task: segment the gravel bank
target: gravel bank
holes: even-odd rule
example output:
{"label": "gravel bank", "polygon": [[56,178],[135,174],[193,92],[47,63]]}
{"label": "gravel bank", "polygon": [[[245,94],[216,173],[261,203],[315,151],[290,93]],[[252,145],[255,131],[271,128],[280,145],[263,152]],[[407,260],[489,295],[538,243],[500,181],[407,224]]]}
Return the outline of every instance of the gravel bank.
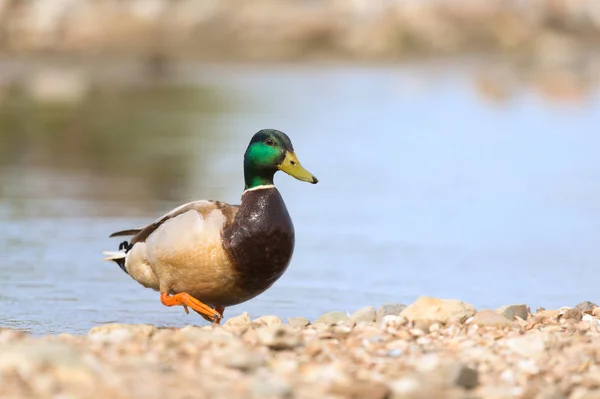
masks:
{"label": "gravel bank", "polygon": [[513,305],[494,310],[479,310],[461,301],[422,297],[408,307],[398,304],[362,308],[350,315],[340,312],[327,313],[312,323],[302,318],[293,318],[284,322],[275,316],[265,316],[252,320],[246,313],[228,319],[223,326],[189,326],[180,329],[160,328],[148,325],[111,324],[95,327],[85,336],[60,335],[36,338],[15,330],[0,330],[0,398],[7,398],[299,398],[362,398],[367,399],[400,398],[482,398],[585,399],[600,398],[600,307],[588,302],[555,310],[539,309],[533,313],[524,305]]}
{"label": "gravel bank", "polygon": [[50,52],[96,55],[103,53],[142,54],[245,60],[290,60],[322,58],[345,59],[396,59],[409,56],[483,51],[528,53],[536,57],[553,57],[558,53],[575,57],[587,54],[586,48],[597,45],[600,28],[600,3],[596,0],[542,0],[520,1],[492,0],[451,0],[356,1],[338,0],[300,1],[295,0],[242,2],[237,0],[204,1],[138,0],[0,0],[0,54],[36,54]]}

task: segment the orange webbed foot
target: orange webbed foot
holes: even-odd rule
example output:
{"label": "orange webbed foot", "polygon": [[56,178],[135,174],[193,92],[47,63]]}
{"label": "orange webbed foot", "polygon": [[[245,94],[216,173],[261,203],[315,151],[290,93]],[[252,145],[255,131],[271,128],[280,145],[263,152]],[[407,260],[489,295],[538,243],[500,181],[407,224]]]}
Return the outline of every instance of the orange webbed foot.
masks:
{"label": "orange webbed foot", "polygon": [[161,303],[166,306],[183,306],[186,313],[189,313],[188,307],[191,308],[202,316],[206,320],[219,323],[222,317],[222,313],[201,302],[197,299],[186,293],[181,293],[171,296],[165,293],[161,293]]}
{"label": "orange webbed foot", "polygon": [[211,319],[199,312],[196,313],[200,314],[205,320],[218,324],[220,324],[221,320],[223,317],[224,309],[226,309],[222,306],[216,306],[214,310],[220,314],[220,317],[215,320],[216,319]]}

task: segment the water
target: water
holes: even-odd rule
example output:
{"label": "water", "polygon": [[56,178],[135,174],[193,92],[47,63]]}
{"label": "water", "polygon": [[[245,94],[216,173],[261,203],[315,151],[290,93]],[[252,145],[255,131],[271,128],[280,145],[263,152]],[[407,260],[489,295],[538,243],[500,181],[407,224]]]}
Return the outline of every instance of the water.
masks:
{"label": "water", "polygon": [[101,261],[101,250],[115,249],[120,240],[107,238],[111,232],[144,224],[181,203],[202,198],[238,202],[243,186],[241,158],[250,137],[258,129],[272,127],[288,132],[303,165],[321,180],[315,187],[279,173],[275,181],[285,199],[296,226],[296,250],[288,272],[266,293],[248,302],[226,310],[226,317],[247,311],[252,315],[304,316],[312,319],[329,310],[352,311],[362,306],[394,302],[408,303],[423,295],[462,299],[482,308],[517,303],[554,308],[584,300],[599,300],[595,276],[600,260],[600,157],[600,103],[594,94],[578,105],[549,103],[526,86],[505,103],[491,103],[482,99],[467,68],[342,66],[300,68],[285,65],[274,67],[186,67],[175,75],[184,87],[97,82],[87,100],[78,105],[35,104],[18,90],[5,96],[0,117],[0,251],[0,327],[20,328],[36,334],[85,332],[95,325],[112,322],[181,326],[206,323],[196,315],[186,315],[181,308],[163,308],[156,292],[141,287],[114,264]]}

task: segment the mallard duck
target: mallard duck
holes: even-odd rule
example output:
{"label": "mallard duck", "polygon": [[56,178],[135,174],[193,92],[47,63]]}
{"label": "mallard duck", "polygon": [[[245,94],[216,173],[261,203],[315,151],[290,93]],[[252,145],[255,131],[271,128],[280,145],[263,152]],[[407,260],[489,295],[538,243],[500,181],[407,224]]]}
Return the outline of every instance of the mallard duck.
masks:
{"label": "mallard duck", "polygon": [[182,305],[187,314],[190,307],[208,321],[219,323],[226,307],[236,305],[252,299],[272,286],[286,270],[292,257],[295,243],[294,227],[283,199],[273,182],[274,175],[279,169],[301,181],[315,184],[319,181],[300,164],[289,137],[281,131],[266,128],[254,134],[244,154],[244,172],[245,186],[239,206],[213,200],[199,200],[179,206],[144,227],[115,232],[109,237],[132,236],[129,242],[125,241],[120,244],[118,251],[106,251],[104,260],[113,261],[126,273],[143,286],[160,292],[160,300],[164,306]]}

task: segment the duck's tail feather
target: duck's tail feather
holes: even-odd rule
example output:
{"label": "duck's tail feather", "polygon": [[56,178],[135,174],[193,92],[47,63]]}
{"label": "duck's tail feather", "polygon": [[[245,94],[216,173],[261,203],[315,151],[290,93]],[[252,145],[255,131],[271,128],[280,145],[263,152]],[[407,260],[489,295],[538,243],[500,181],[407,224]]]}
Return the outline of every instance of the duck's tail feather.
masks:
{"label": "duck's tail feather", "polygon": [[102,260],[113,261],[114,261],[125,258],[127,254],[123,251],[103,251],[102,253],[107,256]]}
{"label": "duck's tail feather", "polygon": [[143,229],[141,228],[134,228],[136,229],[132,229],[124,230],[112,233],[109,237],[112,238],[112,237],[123,236],[130,236],[135,235],[141,231]]}
{"label": "duck's tail feather", "polygon": [[128,273],[125,267],[125,259],[127,255],[125,251],[103,251],[102,253],[107,256],[106,257],[102,259],[108,261],[114,261],[127,275]]}

